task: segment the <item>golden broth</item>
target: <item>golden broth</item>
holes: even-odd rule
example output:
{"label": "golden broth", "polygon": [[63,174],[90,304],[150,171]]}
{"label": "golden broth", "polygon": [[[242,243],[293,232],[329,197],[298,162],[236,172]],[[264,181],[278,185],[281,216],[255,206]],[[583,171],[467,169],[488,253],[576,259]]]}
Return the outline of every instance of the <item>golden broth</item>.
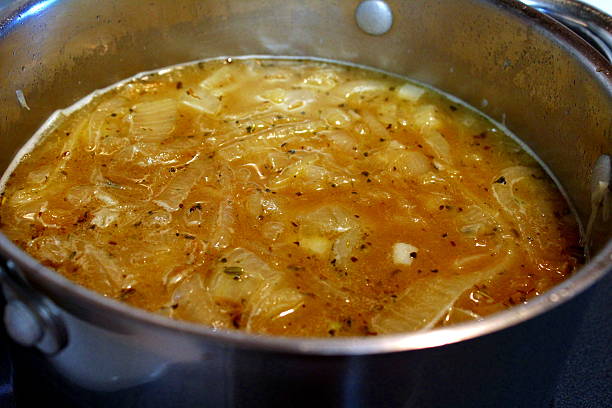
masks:
{"label": "golden broth", "polygon": [[153,312],[214,327],[288,336],[335,336],[370,335],[417,330],[478,318],[530,299],[563,280],[577,265],[577,227],[564,199],[538,164],[498,127],[475,112],[428,89],[381,73],[323,62],[245,59],[199,63],[132,80],[99,96],[61,121],[19,163],[5,185],[0,213],[3,232],[33,257],[79,284],[105,295]]}

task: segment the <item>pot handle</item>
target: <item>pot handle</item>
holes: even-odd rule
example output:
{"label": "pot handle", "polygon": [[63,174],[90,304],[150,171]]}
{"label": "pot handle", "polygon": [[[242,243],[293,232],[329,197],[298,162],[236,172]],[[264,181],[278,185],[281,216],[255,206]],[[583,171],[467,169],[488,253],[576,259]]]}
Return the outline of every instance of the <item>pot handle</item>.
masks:
{"label": "pot handle", "polygon": [[525,4],[553,18],[567,27],[586,41],[604,56],[606,57],[609,62],[612,62],[612,17],[595,8],[576,0],[520,0]]}
{"label": "pot handle", "polygon": [[67,344],[67,332],[53,302],[40,294],[27,282],[18,266],[11,260],[5,260],[0,257],[0,281],[6,302],[4,310],[4,322],[8,335],[17,343],[26,347],[35,347],[47,355],[53,355],[62,350]]}

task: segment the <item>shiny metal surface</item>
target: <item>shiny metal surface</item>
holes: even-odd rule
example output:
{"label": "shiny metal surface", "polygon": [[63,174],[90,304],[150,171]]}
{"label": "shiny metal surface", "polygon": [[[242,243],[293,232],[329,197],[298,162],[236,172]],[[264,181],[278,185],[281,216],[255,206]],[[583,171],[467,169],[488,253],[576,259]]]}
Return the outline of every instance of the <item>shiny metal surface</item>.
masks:
{"label": "shiny metal surface", "polygon": [[[52,111],[70,105],[84,95],[136,73],[181,62],[222,55],[309,55],[358,63],[413,77],[457,96],[495,118],[517,134],[541,157],[561,181],[584,223],[591,211],[589,178],[598,156],[611,153],[612,72],[608,62],[565,28],[516,1],[458,0],[451,2],[388,1],[396,19],[388,33],[371,37],[358,28],[353,17],[359,1],[271,0],[207,0],[158,1],[22,0],[0,9],[0,134],[2,138],[0,169],[4,169],[20,147]],[[572,278],[537,300],[476,322],[426,332],[370,338],[336,339],[287,339],[222,332],[153,315],[93,294],[41,266],[0,235],[0,254],[19,265],[30,284],[57,305],[68,334],[68,346],[51,358],[36,357],[38,367],[81,400],[93,405],[186,406],[196,401],[214,406],[269,406],[283,403],[292,406],[484,406],[545,406],[585,298],[579,295],[610,270],[612,260],[611,223],[598,218],[593,236],[593,260]],[[21,89],[31,110],[24,109],[14,95]]]}
{"label": "shiny metal surface", "polygon": [[0,285],[7,304],[4,310],[3,320],[8,333],[12,339],[21,345],[35,347],[40,351],[48,355],[53,355],[62,349],[67,343],[65,326],[58,315],[57,308],[50,300],[30,286],[17,265],[12,260],[2,261],[0,268]]}
{"label": "shiny metal surface", "polygon": [[16,301],[9,301],[4,310],[4,322],[7,332],[12,340],[23,346],[30,347],[36,345],[43,335],[43,330],[37,318],[22,302]]}
{"label": "shiny metal surface", "polygon": [[610,61],[612,61],[612,17],[604,14],[597,9],[579,1],[571,0],[523,0],[524,3],[556,19],[571,29],[587,41],[605,56]]}

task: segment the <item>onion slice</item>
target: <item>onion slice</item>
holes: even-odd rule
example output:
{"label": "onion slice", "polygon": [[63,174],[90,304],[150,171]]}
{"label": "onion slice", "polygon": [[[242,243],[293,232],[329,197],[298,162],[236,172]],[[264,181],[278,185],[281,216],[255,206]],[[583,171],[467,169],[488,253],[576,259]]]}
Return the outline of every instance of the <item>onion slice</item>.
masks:
{"label": "onion slice", "polygon": [[[428,329],[434,326],[441,318],[445,316],[448,310],[464,292],[480,282],[490,279],[508,267],[514,259],[514,252],[509,249],[504,249],[497,254],[494,264],[486,268],[469,272],[455,272],[447,273],[441,272],[433,276],[421,279],[412,284],[397,298],[396,302],[388,306],[372,318],[372,328],[381,333],[412,331]],[[499,256],[504,256],[500,261]]]}
{"label": "onion slice", "polygon": [[159,142],[167,138],[174,129],[176,120],[178,115],[177,108],[177,102],[172,99],[162,99],[151,102],[145,102],[137,104],[132,107],[132,113],[130,116],[131,123],[130,130],[130,134],[134,139],[149,142]]}

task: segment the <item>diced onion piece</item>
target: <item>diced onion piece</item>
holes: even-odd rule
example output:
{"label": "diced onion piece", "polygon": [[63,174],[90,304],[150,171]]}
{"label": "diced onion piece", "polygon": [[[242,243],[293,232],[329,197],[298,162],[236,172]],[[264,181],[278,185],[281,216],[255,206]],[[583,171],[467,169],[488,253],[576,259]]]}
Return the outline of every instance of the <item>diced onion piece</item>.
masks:
{"label": "diced onion piece", "polygon": [[323,237],[319,236],[305,236],[299,238],[300,247],[301,247],[318,255],[322,256],[327,254],[330,250],[332,245],[331,241]]}
{"label": "diced onion piece", "polygon": [[187,197],[197,182],[202,178],[208,167],[205,161],[200,159],[196,159],[185,168],[178,171],[178,173],[157,197],[153,202],[169,211],[177,211],[182,203]]}
{"label": "diced onion piece", "polygon": [[208,92],[200,91],[196,93],[192,92],[181,97],[180,102],[182,104],[198,111],[212,115],[216,115],[220,110],[222,104],[218,97]]}
{"label": "diced onion piece", "polygon": [[172,99],[162,99],[157,101],[139,103],[132,107],[130,134],[133,138],[147,142],[160,142],[169,136],[174,129],[178,115],[177,108],[177,102]]}
{"label": "diced onion piece", "polygon": [[400,98],[413,102],[415,102],[425,93],[425,89],[423,88],[409,83],[405,83],[405,84],[401,86],[397,89],[397,93]]}
{"label": "diced onion piece", "polygon": [[370,92],[378,92],[387,90],[388,86],[385,82],[376,80],[356,80],[352,81],[346,82],[336,87],[333,92],[337,95],[342,97],[347,98],[355,94]]}
{"label": "diced onion piece", "polygon": [[287,316],[292,309],[296,309],[304,300],[304,296],[294,288],[284,288],[272,292],[269,296],[265,297],[263,304],[259,304],[253,314],[257,315],[261,313],[259,310],[264,311],[265,317],[275,319]]}
{"label": "diced onion piece", "polygon": [[393,261],[395,264],[408,266],[411,265],[415,257],[416,253],[418,253],[418,248],[410,244],[404,243],[395,243],[392,248],[392,253]]}
{"label": "diced onion piece", "polygon": [[420,175],[428,172],[431,168],[429,161],[425,155],[417,151],[406,151],[401,154],[400,159],[396,162],[396,166],[399,170],[407,175]]}
{"label": "diced onion piece", "polygon": [[457,259],[453,263],[453,265],[456,269],[461,270],[472,267],[474,263],[475,264],[487,259],[487,257],[490,257],[490,254],[486,253],[478,253],[480,254],[470,255]]}

